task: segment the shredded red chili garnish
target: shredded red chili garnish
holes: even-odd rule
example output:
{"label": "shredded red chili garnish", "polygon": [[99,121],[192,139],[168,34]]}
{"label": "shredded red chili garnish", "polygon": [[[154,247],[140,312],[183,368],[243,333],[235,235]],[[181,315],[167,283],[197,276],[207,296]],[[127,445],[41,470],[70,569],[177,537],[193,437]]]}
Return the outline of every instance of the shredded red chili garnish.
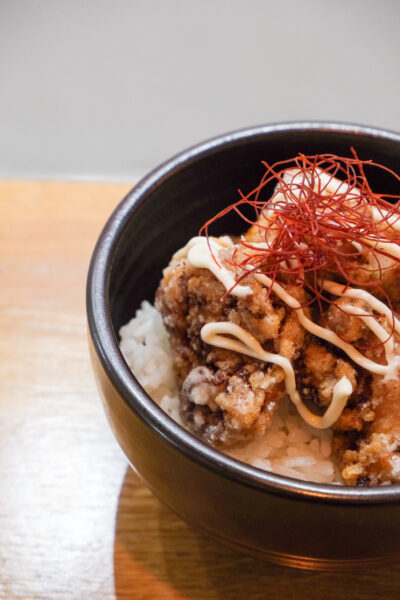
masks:
{"label": "shredded red chili garnish", "polygon": [[[332,302],[331,296],[322,289],[322,278],[331,278],[348,286],[373,287],[383,295],[391,308],[390,300],[382,287],[382,281],[387,265],[383,264],[383,257],[388,257],[393,261],[400,263],[400,258],[392,256],[381,247],[382,242],[390,242],[400,246],[400,195],[372,192],[363,167],[372,167],[385,172],[400,182],[400,176],[390,169],[371,160],[361,160],[352,147],[352,157],[343,157],[332,154],[300,155],[270,165],[264,161],[265,172],[258,186],[246,194],[238,190],[240,198],[205,223],[199,231],[208,237],[210,226],[233,210],[249,225],[256,228],[257,238],[263,242],[262,246],[242,238],[232,258],[232,265],[243,272],[237,284],[251,272],[265,274],[273,280],[304,286],[309,293],[310,303],[317,301],[322,311],[322,302]],[[278,184],[272,198],[263,198],[263,189],[272,182]],[[241,209],[248,205],[253,209],[254,219],[248,218]],[[328,187],[336,184],[336,191],[328,191]],[[394,226],[398,220],[397,238]],[[337,186],[337,180],[341,180],[343,184]]]}

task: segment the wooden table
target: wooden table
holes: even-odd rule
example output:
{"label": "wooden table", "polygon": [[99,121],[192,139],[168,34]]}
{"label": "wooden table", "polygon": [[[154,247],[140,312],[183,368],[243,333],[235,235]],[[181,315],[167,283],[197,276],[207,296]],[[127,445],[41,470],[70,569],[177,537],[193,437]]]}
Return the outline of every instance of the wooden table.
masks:
{"label": "wooden table", "polygon": [[0,183],[0,277],[0,599],[92,600],[136,599],[167,600],[248,599],[370,599],[378,597],[397,600],[400,596],[400,568],[396,565],[363,572],[336,574],[304,572],[260,562],[235,553],[193,531],[157,501],[131,470],[111,434],[102,409],[92,374],[87,349],[84,299],[85,281],[89,258],[97,236],[108,215],[131,186],[93,183],[4,182]]}

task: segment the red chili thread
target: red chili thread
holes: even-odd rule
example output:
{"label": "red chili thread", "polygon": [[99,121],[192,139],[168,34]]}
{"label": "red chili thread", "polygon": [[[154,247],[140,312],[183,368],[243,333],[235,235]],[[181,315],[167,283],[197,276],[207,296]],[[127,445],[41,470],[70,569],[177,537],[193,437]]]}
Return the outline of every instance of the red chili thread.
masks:
{"label": "red chili thread", "polygon": [[[382,265],[382,257],[389,257],[392,261],[400,263],[400,259],[392,256],[376,245],[383,242],[389,242],[400,246],[400,239],[393,239],[393,223],[400,219],[400,195],[380,194],[372,191],[364,171],[364,166],[373,167],[386,172],[400,182],[400,176],[387,167],[371,160],[360,160],[352,147],[353,157],[342,157],[332,154],[300,155],[270,165],[264,161],[265,171],[258,186],[246,194],[238,190],[240,199],[227,207],[205,223],[199,231],[209,237],[209,227],[232,211],[236,212],[248,226],[256,226],[260,241],[265,242],[267,248],[259,248],[249,241],[243,239],[239,242],[240,258],[238,248],[233,254],[230,265],[242,272],[235,285],[239,284],[250,273],[263,273],[274,281],[304,286],[310,297],[309,305],[316,301],[322,314],[324,302],[333,303],[332,297],[322,287],[323,278],[331,277],[349,287],[375,288],[386,300],[393,314],[393,319],[390,337],[394,330],[394,312],[389,298],[382,286],[385,270],[392,267]],[[277,190],[270,199],[261,198],[264,187],[275,181]],[[326,188],[335,179],[344,182],[333,195],[326,193]],[[247,205],[253,209],[254,219],[245,216],[241,209]],[[373,217],[371,207],[377,210],[380,217],[379,224]],[[327,184],[321,185],[320,172],[328,177]],[[373,257],[375,265],[366,261],[367,256]],[[291,168],[296,170],[295,176],[291,177]],[[214,260],[218,262],[210,247]],[[277,191],[281,194],[278,200]]]}

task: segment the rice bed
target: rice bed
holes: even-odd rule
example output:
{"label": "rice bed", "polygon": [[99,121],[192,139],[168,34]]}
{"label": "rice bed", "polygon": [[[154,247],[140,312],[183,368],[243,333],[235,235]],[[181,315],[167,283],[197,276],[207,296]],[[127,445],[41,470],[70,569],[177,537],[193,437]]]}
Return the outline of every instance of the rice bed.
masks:
{"label": "rice bed", "polygon": [[[310,426],[302,420],[288,398],[282,400],[269,429],[263,436],[254,440],[242,447],[228,450],[226,453],[257,468],[298,479],[326,483],[342,483],[339,469],[332,452],[332,432],[328,430],[319,430]],[[120,348],[129,367],[150,396],[159,404],[161,408],[184,428],[179,412],[179,396],[173,369],[173,363],[168,336],[159,313],[149,302],[144,301],[133,319],[120,329]]]}

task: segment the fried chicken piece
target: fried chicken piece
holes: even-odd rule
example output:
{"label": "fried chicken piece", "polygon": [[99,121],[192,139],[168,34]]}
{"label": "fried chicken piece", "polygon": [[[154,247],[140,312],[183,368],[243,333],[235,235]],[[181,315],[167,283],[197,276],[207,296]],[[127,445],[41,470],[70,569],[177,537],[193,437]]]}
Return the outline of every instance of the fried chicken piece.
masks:
{"label": "fried chicken piece", "polygon": [[324,326],[332,330],[344,340],[349,343],[353,343],[359,340],[368,334],[368,329],[365,323],[357,316],[349,314],[348,307],[353,305],[368,312],[368,308],[362,301],[351,299],[344,297],[340,297],[332,301],[324,319]]}
{"label": "fried chicken piece", "polygon": [[325,409],[329,406],[332,400],[334,387],[339,380],[344,376],[350,381],[353,391],[344,410],[333,426],[335,431],[361,431],[367,421],[374,417],[365,399],[368,386],[368,377],[347,360],[337,356],[336,350],[328,348],[319,342],[311,340],[304,348],[302,354],[302,364],[297,366],[303,399]]}
{"label": "fried chicken piece", "polygon": [[355,447],[344,451],[342,456],[343,472],[344,481],[351,485],[359,484],[377,485],[385,482],[390,483],[400,482],[400,382],[398,377],[389,379],[382,376],[374,375],[371,386],[371,402],[373,406],[374,415],[373,419],[365,428],[361,436],[356,440]]}
{"label": "fried chicken piece", "polygon": [[[266,289],[251,276],[246,277],[245,284],[251,286],[253,294],[242,297],[227,295],[224,287],[208,269],[192,267],[186,258],[174,259],[166,269],[156,296],[156,306],[162,315],[164,323],[169,333],[180,394],[182,418],[192,431],[214,445],[229,446],[261,434],[267,429],[280,400],[286,393],[284,373],[280,367],[251,358],[245,355],[207,345],[201,340],[201,330],[205,323],[226,321],[236,324],[250,332],[265,349],[285,356],[290,360],[296,359],[304,342],[304,331],[293,312],[273,302]],[[304,291],[297,287],[289,291],[304,300]]]}
{"label": "fried chicken piece", "polygon": [[[374,374],[366,375],[364,370],[357,368],[364,381],[364,391],[359,389],[352,397],[352,406],[345,409],[335,426],[336,430],[348,431],[356,430],[358,435],[350,435],[347,440],[342,437],[337,444],[339,457],[342,467],[342,476],[348,485],[373,485],[400,481],[400,383],[398,372],[391,377]],[[377,340],[367,326],[357,317],[344,314],[337,306],[350,303],[343,298],[334,302],[328,311],[326,321],[332,329],[347,341],[356,342],[366,348],[364,352],[367,358],[384,365],[386,361],[383,345],[377,345]],[[396,353],[399,353],[399,336],[394,334]],[[389,326],[382,317],[375,316],[381,324],[389,330]],[[352,301],[353,304],[360,306],[369,312],[368,308],[359,302]]]}
{"label": "fried chicken piece", "polygon": [[337,357],[324,346],[314,342],[310,342],[304,350],[303,354],[303,358],[305,369],[305,374],[302,381],[303,385],[309,385],[316,389],[318,394],[318,403],[325,408],[329,405],[332,399],[334,386],[343,376],[347,377],[352,385],[353,389],[356,387],[356,372],[349,362]]}

